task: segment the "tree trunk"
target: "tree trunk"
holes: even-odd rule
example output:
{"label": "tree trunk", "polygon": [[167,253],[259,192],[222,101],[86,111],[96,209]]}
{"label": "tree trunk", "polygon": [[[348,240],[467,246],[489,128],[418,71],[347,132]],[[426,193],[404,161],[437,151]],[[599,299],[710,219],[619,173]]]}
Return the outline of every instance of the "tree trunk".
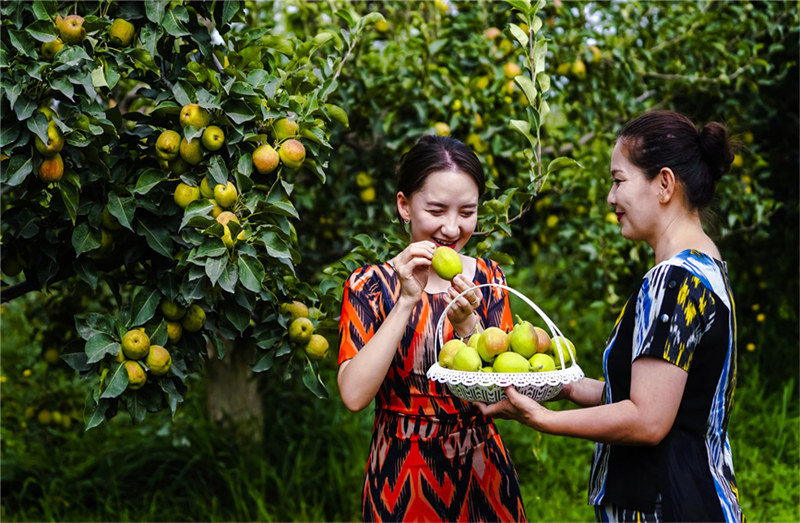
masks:
{"label": "tree trunk", "polygon": [[212,344],[208,343],[207,378],[207,406],[210,419],[239,440],[259,443],[263,438],[263,409],[257,373],[252,372],[251,367],[256,351],[255,343],[251,341],[235,341],[223,340],[225,354],[222,359],[218,358]]}

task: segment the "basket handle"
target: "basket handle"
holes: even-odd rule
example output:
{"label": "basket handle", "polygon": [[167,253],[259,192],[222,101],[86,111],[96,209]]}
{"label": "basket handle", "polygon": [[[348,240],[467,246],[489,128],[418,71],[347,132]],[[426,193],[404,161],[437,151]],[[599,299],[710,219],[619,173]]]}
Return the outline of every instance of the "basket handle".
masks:
{"label": "basket handle", "polygon": [[[563,334],[553,322],[540,307],[520,292],[512,288],[505,285],[494,283],[486,283],[477,285],[462,292],[451,301],[444,310],[439,320],[436,328],[434,341],[436,350],[439,351],[443,344],[443,328],[447,313],[457,300],[461,297],[475,289],[486,287],[495,287],[500,288],[512,293],[521,299],[528,305],[535,310],[544,321],[553,336],[559,336],[563,337]],[[561,350],[558,351],[561,362],[561,368],[567,368],[563,356],[564,347],[570,353],[573,364],[575,363],[575,356],[569,345],[564,343],[560,339],[556,342]]]}

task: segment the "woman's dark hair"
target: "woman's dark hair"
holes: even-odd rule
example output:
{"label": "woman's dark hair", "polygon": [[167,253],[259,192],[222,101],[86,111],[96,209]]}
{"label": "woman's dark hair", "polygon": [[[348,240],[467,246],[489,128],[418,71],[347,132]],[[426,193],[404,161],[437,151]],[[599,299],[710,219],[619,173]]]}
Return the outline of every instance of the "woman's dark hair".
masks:
{"label": "woman's dark hair", "polygon": [[642,115],[625,125],[617,137],[625,147],[629,160],[644,172],[650,181],[656,177],[663,167],[668,167],[673,171],[684,190],[687,203],[690,209],[704,209],[711,203],[716,183],[729,169],[734,157],[732,144],[725,126],[716,122],[705,125],[699,132],[693,122],[684,115],[671,111],[653,111]]}
{"label": "woman's dark hair", "polygon": [[423,186],[428,176],[434,172],[446,170],[458,170],[470,175],[478,186],[479,196],[483,194],[485,187],[485,177],[483,168],[477,156],[470,148],[460,141],[449,136],[425,135],[402,157],[396,169],[397,191],[409,197]]}

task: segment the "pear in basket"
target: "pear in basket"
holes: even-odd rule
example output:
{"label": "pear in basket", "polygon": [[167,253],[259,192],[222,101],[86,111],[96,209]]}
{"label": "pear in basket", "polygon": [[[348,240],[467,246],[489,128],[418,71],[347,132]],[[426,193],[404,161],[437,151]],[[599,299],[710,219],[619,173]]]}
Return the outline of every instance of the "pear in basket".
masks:
{"label": "pear in basket", "polygon": [[533,372],[547,372],[555,370],[555,362],[553,358],[548,354],[542,353],[535,353],[529,360],[530,365]]}
{"label": "pear in basket", "polygon": [[538,345],[537,352],[542,353],[546,352],[550,347],[551,339],[547,331],[540,327],[534,325],[533,329],[536,334],[538,338]]}
{"label": "pear in basket", "polygon": [[467,343],[467,345],[477,349],[477,345],[483,330],[479,323],[477,324],[475,333],[471,335]]}
{"label": "pear in basket", "polygon": [[488,365],[487,366],[483,366],[480,370],[480,372],[488,373],[492,373],[494,372],[494,368],[492,366]]}
{"label": "pear in basket", "polygon": [[498,355],[493,363],[493,367],[496,372],[510,373],[527,372],[530,370],[530,364],[528,360],[520,354],[512,351],[508,351]]}
{"label": "pear in basket", "polygon": [[464,346],[458,350],[453,359],[453,369],[461,371],[465,371],[478,372],[482,366],[482,361],[476,349],[468,346]]}
{"label": "pear in basket", "polygon": [[458,351],[458,350],[467,345],[463,341],[454,338],[445,343],[439,353],[438,357],[438,361],[441,367],[449,369],[453,369],[453,362],[455,355]]}
{"label": "pear in basket", "polygon": [[574,344],[568,339],[562,336],[554,336],[551,341],[549,350],[553,353],[553,359],[557,368],[562,368],[559,354],[563,355],[564,367],[568,366],[572,360],[572,356],[575,352]]}
{"label": "pear in basket", "polygon": [[518,323],[515,324],[509,336],[509,341],[511,350],[527,359],[537,352],[539,340],[537,335],[533,328],[533,326],[530,322],[522,320],[518,317]]}
{"label": "pear in basket", "polygon": [[508,334],[498,327],[488,327],[481,335],[477,343],[477,350],[481,359],[487,363],[492,363],[497,355],[507,351],[509,347],[509,339]]}

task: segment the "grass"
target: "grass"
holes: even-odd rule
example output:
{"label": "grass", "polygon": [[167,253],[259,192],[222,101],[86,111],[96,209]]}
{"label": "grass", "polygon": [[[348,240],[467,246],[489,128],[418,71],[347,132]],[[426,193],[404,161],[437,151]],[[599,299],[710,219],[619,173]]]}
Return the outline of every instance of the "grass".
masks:
{"label": "grass", "polygon": [[[21,347],[12,353],[14,336],[3,336],[3,377],[0,470],[0,521],[360,521],[361,490],[372,425],[372,410],[353,414],[345,409],[335,392],[335,370],[333,361],[322,372],[333,397],[326,401],[316,400],[300,383],[266,379],[264,390],[264,444],[236,439],[206,419],[203,381],[191,382],[186,401],[173,419],[166,413],[150,414],[141,425],[131,427],[126,414],[87,432],[76,423],[69,429],[39,425],[34,419],[25,421],[22,411],[37,398],[46,397],[47,405],[73,408],[73,398],[62,404],[81,384],[36,362],[42,348],[25,336],[20,336]],[[800,521],[800,408],[797,401],[797,381],[765,386],[758,368],[741,368],[729,430],[742,506],[749,521]],[[530,521],[591,521],[595,514],[585,501],[593,446],[592,442],[541,434],[511,421],[497,420],[500,431],[512,454]],[[24,369],[33,369],[25,378]]]}
{"label": "grass", "polygon": [[[360,517],[360,497],[372,420],[371,412],[349,413],[336,398],[324,403],[293,389],[269,398],[265,406],[270,415],[264,445],[236,441],[204,420],[200,395],[182,409],[172,422],[164,416],[151,416],[142,426],[132,427],[123,418],[86,433],[32,433],[39,443],[11,452],[4,452],[2,463],[2,520],[13,521],[357,521]],[[795,383],[786,383],[782,390],[766,397],[754,381],[739,388],[730,427],[736,472],[746,516],[752,521],[800,521],[798,416]],[[585,501],[593,443],[537,433],[514,422],[499,420],[497,424],[511,452],[518,472],[529,519],[551,521],[592,521],[593,510]],[[294,408],[277,408],[292,396]]]}

